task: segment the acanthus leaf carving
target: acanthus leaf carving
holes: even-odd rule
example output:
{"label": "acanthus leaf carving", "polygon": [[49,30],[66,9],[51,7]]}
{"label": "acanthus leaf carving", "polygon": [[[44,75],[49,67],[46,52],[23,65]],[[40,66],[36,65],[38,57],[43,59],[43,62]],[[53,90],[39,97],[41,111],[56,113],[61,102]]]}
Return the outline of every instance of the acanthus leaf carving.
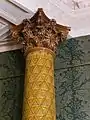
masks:
{"label": "acanthus leaf carving", "polygon": [[70,29],[69,27],[64,26],[57,24],[55,20],[53,19],[51,20],[46,16],[41,8],[39,8],[35,15],[30,19],[27,19],[23,20],[23,21],[20,25],[12,27],[11,31],[11,35],[12,39],[16,40],[17,42],[21,42],[24,46],[24,48],[25,50],[29,48],[40,47],[44,47],[50,49],[55,52],[56,50],[57,45],[64,40],[65,40]]}

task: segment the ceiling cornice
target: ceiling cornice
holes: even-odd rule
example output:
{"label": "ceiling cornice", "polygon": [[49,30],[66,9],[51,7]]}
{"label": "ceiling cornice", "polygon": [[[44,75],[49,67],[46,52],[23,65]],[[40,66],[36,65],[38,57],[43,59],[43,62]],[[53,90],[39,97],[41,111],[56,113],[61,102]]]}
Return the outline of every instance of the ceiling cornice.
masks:
{"label": "ceiling cornice", "polygon": [[18,2],[15,1],[17,0],[7,0],[10,2],[14,4],[18,7],[25,11],[25,12],[30,13],[32,12],[33,13],[32,11]]}
{"label": "ceiling cornice", "polygon": [[16,4],[12,3],[7,0],[3,0],[1,1],[0,2],[0,17],[4,18],[5,19],[11,23],[15,24],[16,25],[20,24],[21,23],[23,19],[31,17],[33,14],[33,12],[29,10],[28,12],[27,8],[20,6],[16,6]]}
{"label": "ceiling cornice", "polygon": [[18,44],[15,43],[15,41],[11,41],[9,37],[8,36],[10,35],[10,31],[9,30],[11,25],[13,24],[17,25],[21,23],[23,20],[23,19],[28,18],[30,18],[33,14],[33,12],[29,10],[28,12],[27,8],[23,8],[20,6],[15,5],[17,4],[12,3],[7,0],[1,0],[0,3],[0,52],[10,51],[12,50],[21,49],[22,47],[22,45]]}
{"label": "ceiling cornice", "polygon": [[15,50],[23,48],[22,47],[22,45],[20,44],[16,44],[11,41],[7,41],[5,42],[0,42],[0,53],[3,52]]}
{"label": "ceiling cornice", "polygon": [[28,12],[27,8],[23,7],[25,8],[19,7],[21,6],[16,6],[16,4],[12,3],[7,0],[1,0],[0,3],[0,41],[6,41],[4,40],[8,37],[9,33],[10,25],[14,24],[17,25],[19,24],[24,20],[22,19],[29,18],[33,15],[33,12],[29,10]]}

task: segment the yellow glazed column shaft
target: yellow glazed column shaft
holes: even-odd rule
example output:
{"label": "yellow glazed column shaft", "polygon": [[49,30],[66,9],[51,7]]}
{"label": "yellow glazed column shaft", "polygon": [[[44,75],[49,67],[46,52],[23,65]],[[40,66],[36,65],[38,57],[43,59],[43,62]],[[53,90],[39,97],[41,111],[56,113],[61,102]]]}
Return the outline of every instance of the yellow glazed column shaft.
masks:
{"label": "yellow glazed column shaft", "polygon": [[53,67],[54,59],[54,54],[51,50],[43,48],[33,48],[30,53],[27,55],[26,60],[25,83],[24,88],[24,95],[23,112],[23,116],[22,120],[56,120],[56,116],[55,99],[54,81],[54,65]]}

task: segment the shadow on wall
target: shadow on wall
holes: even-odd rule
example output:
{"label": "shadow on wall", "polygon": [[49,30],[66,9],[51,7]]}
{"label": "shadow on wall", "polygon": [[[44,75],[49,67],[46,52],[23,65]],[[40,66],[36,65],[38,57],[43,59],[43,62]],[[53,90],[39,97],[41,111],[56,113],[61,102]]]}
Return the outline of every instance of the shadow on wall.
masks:
{"label": "shadow on wall", "polygon": [[88,51],[89,51],[90,47],[88,47],[88,45],[90,46],[89,39],[90,37],[88,36],[84,37],[76,38],[72,38],[66,41],[59,46],[57,50],[57,55],[55,63],[55,76],[56,94],[56,98],[57,120],[90,120],[90,64],[89,59],[90,61],[90,55]]}

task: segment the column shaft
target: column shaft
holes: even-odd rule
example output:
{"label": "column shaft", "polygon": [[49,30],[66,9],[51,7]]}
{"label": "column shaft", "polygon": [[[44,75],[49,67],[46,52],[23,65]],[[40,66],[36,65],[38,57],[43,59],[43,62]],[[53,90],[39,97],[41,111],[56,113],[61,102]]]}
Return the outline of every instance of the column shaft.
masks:
{"label": "column shaft", "polygon": [[24,94],[23,111],[23,116],[22,120],[56,120],[56,116],[55,99],[54,80],[54,69],[53,65],[54,61],[54,54],[51,50],[43,48],[35,48],[27,55],[26,60],[26,69],[25,78],[25,82],[24,89],[25,87]]}

